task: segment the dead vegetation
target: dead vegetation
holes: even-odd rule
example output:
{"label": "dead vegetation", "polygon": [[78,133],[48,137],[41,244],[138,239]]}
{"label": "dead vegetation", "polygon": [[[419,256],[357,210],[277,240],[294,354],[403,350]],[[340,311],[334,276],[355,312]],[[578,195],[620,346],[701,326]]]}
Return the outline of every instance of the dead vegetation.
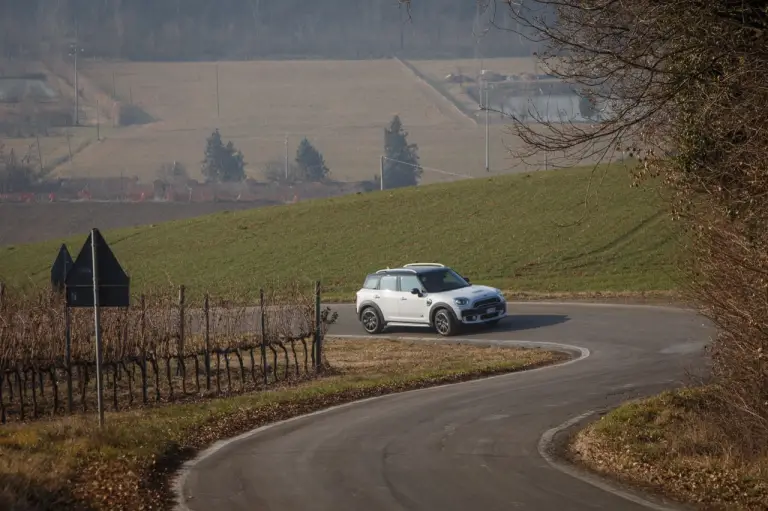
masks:
{"label": "dead vegetation", "polygon": [[27,511],[70,509],[107,510],[164,509],[173,507],[169,479],[176,468],[198,450],[218,440],[236,435],[262,425],[357,399],[537,367],[568,358],[565,354],[534,350],[376,340],[328,339],[326,346],[326,370],[321,379],[284,381],[266,391],[166,406],[107,413],[105,429],[99,430],[92,416],[81,415],[0,427],[0,508]]}
{"label": "dead vegetation", "polygon": [[[315,291],[290,283],[266,290],[258,303],[226,299],[210,299],[207,294],[199,301],[187,300],[182,289],[175,296],[165,292],[144,293],[138,297],[131,308],[102,309],[101,316],[104,398],[109,408],[114,411],[250,391],[291,380],[312,377],[316,374],[315,351],[316,331],[320,337],[337,316],[327,308],[320,311],[318,324],[315,315]],[[92,412],[96,406],[96,352],[92,310],[65,308],[63,296],[44,290],[34,295],[6,292],[0,303],[0,423],[32,420],[65,414]],[[68,330],[71,348],[67,347]]]}
{"label": "dead vegetation", "polygon": [[[635,430],[655,455],[644,460],[650,465],[673,466],[678,455],[664,439],[687,430],[702,453],[715,452],[747,474],[752,463],[763,463],[768,436],[768,234],[764,227],[768,221],[768,177],[768,119],[765,114],[768,103],[768,22],[764,2],[723,0],[693,3],[677,0],[620,3],[597,0],[542,0],[537,6],[508,4],[503,10],[522,25],[535,30],[549,48],[541,54],[545,71],[582,89],[597,111],[595,123],[584,125],[540,122],[544,130],[534,129],[520,119],[512,119],[515,131],[525,143],[525,149],[517,152],[521,157],[543,151],[563,151],[573,157],[606,157],[624,150],[640,158],[634,172],[637,186],[660,177],[659,192],[667,198],[672,215],[686,230],[682,280],[688,298],[719,328],[711,347],[714,386],[694,400],[657,401],[672,408],[657,415],[676,414],[676,423],[645,421]],[[687,496],[726,503],[738,496],[727,484],[702,485],[675,472],[662,470],[654,481],[663,486],[689,484]],[[631,439],[620,435],[625,441],[608,445],[620,460]],[[556,22],[548,22],[533,11],[544,7],[557,12]],[[614,463],[610,466],[619,471],[634,471],[632,464]],[[584,200],[584,218],[589,217],[591,204]],[[593,185],[598,188],[603,177],[596,172]]]}
{"label": "dead vegetation", "polygon": [[[618,476],[624,481],[662,491],[670,497],[716,509],[764,510],[768,505],[768,449],[765,444],[753,444],[747,427],[746,437],[734,436],[734,424],[724,424],[722,420],[728,409],[717,405],[718,389],[706,388],[665,393],[660,396],[627,404],[611,412],[576,435],[571,446],[573,458],[598,472],[611,476]],[[737,424],[735,428],[742,428],[744,424]]]}

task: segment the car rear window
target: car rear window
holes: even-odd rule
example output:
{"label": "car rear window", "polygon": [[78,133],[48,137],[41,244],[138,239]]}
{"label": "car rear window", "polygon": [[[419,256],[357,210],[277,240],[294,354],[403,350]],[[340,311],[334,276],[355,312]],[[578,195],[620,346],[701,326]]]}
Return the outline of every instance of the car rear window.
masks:
{"label": "car rear window", "polygon": [[376,275],[368,275],[364,283],[363,288],[368,289],[378,289],[378,287],[380,280],[380,276]]}

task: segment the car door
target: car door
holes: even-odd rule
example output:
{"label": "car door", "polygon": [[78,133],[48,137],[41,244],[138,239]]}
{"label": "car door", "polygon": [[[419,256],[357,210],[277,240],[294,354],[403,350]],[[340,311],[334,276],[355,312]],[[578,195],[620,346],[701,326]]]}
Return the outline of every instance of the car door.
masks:
{"label": "car door", "polygon": [[398,290],[398,277],[395,275],[382,275],[379,285],[379,289],[374,298],[382,313],[385,321],[398,321],[398,305],[400,298],[400,294]]}
{"label": "car door", "polygon": [[426,302],[427,297],[412,294],[411,290],[415,288],[424,291],[423,286],[416,275],[400,275],[400,298],[398,302],[398,321],[418,323],[428,322],[428,313],[429,307]]}

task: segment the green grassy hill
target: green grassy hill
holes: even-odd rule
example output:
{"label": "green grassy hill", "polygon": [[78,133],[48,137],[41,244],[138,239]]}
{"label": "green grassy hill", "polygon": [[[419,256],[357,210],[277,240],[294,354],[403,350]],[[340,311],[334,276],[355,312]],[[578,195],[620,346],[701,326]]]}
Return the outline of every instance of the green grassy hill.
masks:
{"label": "green grassy hill", "polygon": [[[248,211],[224,212],[195,219],[102,233],[132,277],[135,290],[154,285],[185,284],[191,292],[255,293],[267,279],[292,278],[320,279],[334,298],[352,298],[367,272],[408,262],[429,261],[450,265],[476,282],[490,284],[508,290],[532,292],[660,291],[673,289],[678,236],[671,221],[661,211],[661,201],[651,188],[631,188],[627,168],[617,167],[608,172],[599,189],[593,181],[589,211],[583,209],[591,169],[571,169],[474,180],[343,197]],[[81,237],[0,249],[0,279],[12,285],[47,284],[51,264],[62,241],[66,242],[74,258],[88,235],[86,231]],[[586,214],[583,222],[573,225]]]}

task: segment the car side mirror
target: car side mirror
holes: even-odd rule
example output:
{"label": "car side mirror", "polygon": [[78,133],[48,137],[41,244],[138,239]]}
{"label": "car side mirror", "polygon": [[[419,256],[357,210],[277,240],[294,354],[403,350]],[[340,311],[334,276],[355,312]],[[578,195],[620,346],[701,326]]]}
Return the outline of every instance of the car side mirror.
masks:
{"label": "car side mirror", "polygon": [[418,288],[414,288],[411,290],[411,294],[418,295],[416,296],[421,296],[421,292]]}
{"label": "car side mirror", "polygon": [[464,276],[461,277],[468,283],[471,283],[470,279]]}

